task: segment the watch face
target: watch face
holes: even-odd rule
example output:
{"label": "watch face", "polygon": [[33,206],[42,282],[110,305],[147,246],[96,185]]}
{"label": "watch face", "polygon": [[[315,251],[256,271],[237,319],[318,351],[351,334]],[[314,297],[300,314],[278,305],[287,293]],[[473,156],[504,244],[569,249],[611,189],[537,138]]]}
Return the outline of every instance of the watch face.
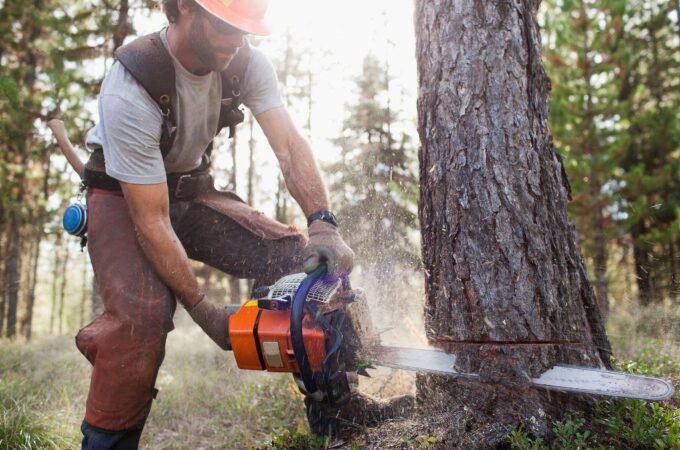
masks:
{"label": "watch face", "polygon": [[337,220],[335,216],[332,212],[328,211],[327,210],[324,214],[324,216],[323,220],[324,220],[336,226],[337,226]]}

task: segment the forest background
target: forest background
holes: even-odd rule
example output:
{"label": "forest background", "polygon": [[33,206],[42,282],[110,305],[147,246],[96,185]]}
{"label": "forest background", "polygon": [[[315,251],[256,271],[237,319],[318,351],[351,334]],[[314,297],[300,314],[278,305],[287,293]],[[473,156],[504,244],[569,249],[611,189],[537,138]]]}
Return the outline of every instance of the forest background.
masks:
{"label": "forest background", "polygon": [[[608,318],[608,333],[619,359],[654,353],[655,361],[678,368],[680,359],[680,119],[680,6],[677,1],[545,0],[538,15],[542,26],[545,66],[552,81],[551,128],[557,152],[561,155],[573,189],[570,211],[601,309]],[[14,390],[12,401],[23,402],[35,386],[29,383],[18,392],[10,373],[35,372],[52,379],[60,364],[75,364],[83,379],[88,370],[69,339],[101,310],[86,251],[81,253],[79,240],[64,234],[60,214],[78,195],[79,183],[45,126],[45,119],[59,112],[85,158],[84,137],[96,120],[96,94],[118,46],[165,23],[155,1],[125,0],[111,2],[44,0],[0,0],[0,280],[0,392]],[[366,289],[374,317],[386,342],[425,344],[422,322],[423,282],[419,248],[415,62],[411,2],[347,1],[335,6],[307,0],[273,2],[270,18],[278,29],[272,38],[251,40],[271,57],[279,76],[283,97],[320,161],[343,232],[357,256],[353,283]],[[279,220],[304,227],[304,217],[284,189],[273,155],[250,117],[232,141],[220,137],[214,153],[218,187],[233,190],[252,205]],[[188,323],[176,333],[178,354],[168,356],[166,384],[177,384],[205,341]],[[249,285],[197,264],[194,270],[212,299],[241,304]],[[68,397],[65,439],[72,443],[85,392],[64,381],[60,396]],[[295,427],[301,411],[294,418],[274,414],[241,442],[258,443],[281,427]],[[410,376],[388,371],[367,389],[384,395],[409,390]],[[225,373],[234,374],[233,362],[225,363],[217,353],[209,353],[205,383],[220,383]],[[158,448],[183,437],[179,421],[170,426],[158,417],[159,429],[173,429],[176,435],[156,434]],[[288,380],[263,383],[287,406]],[[245,391],[252,390],[268,379],[253,375],[239,377]],[[224,415],[243,407],[225,391]],[[28,405],[61,403],[39,390],[47,399],[26,401]],[[171,401],[157,414],[171,414]]]}

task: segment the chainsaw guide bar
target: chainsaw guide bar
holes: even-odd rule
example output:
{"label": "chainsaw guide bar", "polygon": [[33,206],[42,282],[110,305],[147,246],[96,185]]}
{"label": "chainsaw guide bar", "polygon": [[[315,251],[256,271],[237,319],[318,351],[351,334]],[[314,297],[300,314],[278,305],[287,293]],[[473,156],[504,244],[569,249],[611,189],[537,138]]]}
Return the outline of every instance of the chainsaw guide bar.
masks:
{"label": "chainsaw guide bar", "polygon": [[[653,401],[668,400],[674,395],[674,388],[669,382],[656,378],[626,373],[583,367],[564,365],[557,365],[531,381],[535,387],[547,390],[639,399]],[[427,373],[471,380],[480,380],[479,374],[460,372],[455,369],[456,355],[435,349],[383,346],[377,346],[370,352],[371,362],[378,366]]]}

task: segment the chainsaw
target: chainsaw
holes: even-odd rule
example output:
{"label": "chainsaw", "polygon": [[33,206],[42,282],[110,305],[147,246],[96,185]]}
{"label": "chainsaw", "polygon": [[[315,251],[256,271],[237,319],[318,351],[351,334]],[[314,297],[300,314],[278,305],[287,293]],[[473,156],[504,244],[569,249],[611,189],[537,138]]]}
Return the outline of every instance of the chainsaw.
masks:
{"label": "chainsaw", "polygon": [[[315,400],[334,406],[343,404],[350,396],[348,374],[368,375],[367,370],[379,366],[439,375],[481,382],[479,374],[455,370],[456,355],[435,349],[383,346],[372,328],[365,297],[360,290],[350,290],[348,281],[328,278],[323,265],[311,274],[295,274],[284,277],[268,288],[258,290],[259,294],[244,304],[229,320],[229,333],[236,362],[241,369],[292,373],[301,391]],[[660,379],[620,372],[568,365],[556,365],[531,381],[535,388],[557,391],[658,401],[670,399],[675,392],[671,383]]]}
{"label": "chainsaw", "polygon": [[354,367],[354,362],[359,360],[359,349],[374,345],[369,342],[371,332],[367,328],[368,309],[361,292],[350,290],[348,279],[333,279],[327,276],[325,265],[321,265],[318,269],[308,275],[303,273],[285,276],[271,286],[255,290],[255,298],[249,300],[229,318],[229,332],[233,353],[238,367],[242,369],[292,373],[300,390],[315,400],[333,406],[339,406],[349,399],[350,389],[347,374],[353,372],[366,373],[360,368]]}

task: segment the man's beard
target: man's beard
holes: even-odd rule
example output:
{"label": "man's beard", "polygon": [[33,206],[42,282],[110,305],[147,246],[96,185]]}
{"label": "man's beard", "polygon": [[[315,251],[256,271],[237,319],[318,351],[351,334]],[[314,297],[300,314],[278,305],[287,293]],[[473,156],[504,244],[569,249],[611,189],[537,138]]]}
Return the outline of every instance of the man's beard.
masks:
{"label": "man's beard", "polygon": [[[192,23],[189,30],[189,44],[191,49],[197,58],[203,65],[204,72],[220,72],[226,69],[229,64],[238,50],[238,48],[232,48],[222,47],[218,48],[210,44],[210,41],[207,39],[204,26],[195,20]],[[232,53],[231,57],[226,56],[230,53]],[[221,59],[217,57],[221,55]]]}

